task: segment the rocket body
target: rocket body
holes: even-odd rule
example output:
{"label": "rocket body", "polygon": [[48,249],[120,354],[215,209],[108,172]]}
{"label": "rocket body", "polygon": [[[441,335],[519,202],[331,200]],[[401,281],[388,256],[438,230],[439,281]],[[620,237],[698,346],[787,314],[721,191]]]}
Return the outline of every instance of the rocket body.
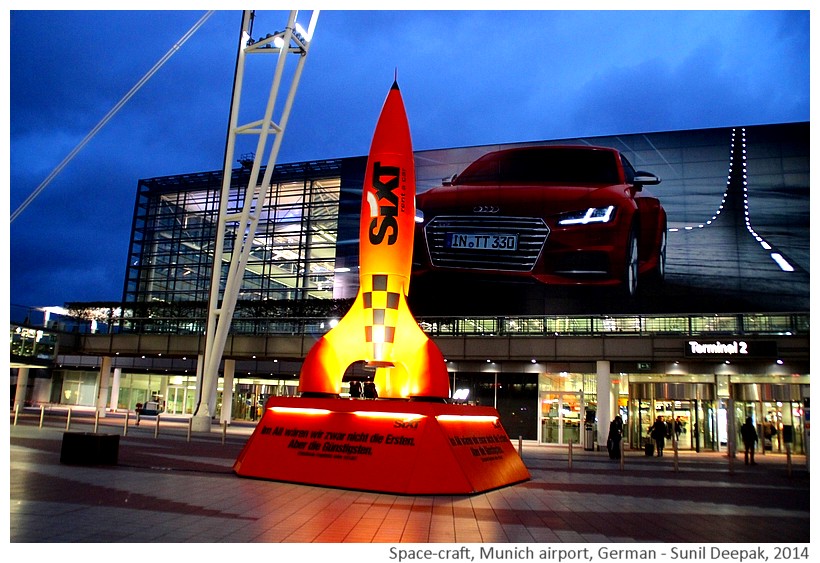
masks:
{"label": "rocket body", "polygon": [[449,379],[443,357],[436,346],[418,326],[407,304],[412,258],[415,216],[415,170],[409,125],[398,85],[394,82],[389,92],[376,126],[368,158],[363,188],[359,237],[359,292],[350,310],[337,325],[315,344],[306,358],[300,374],[300,390],[302,394],[339,395],[343,374],[352,363],[363,360],[369,368],[375,369],[375,381],[381,397],[447,398],[449,394]]}

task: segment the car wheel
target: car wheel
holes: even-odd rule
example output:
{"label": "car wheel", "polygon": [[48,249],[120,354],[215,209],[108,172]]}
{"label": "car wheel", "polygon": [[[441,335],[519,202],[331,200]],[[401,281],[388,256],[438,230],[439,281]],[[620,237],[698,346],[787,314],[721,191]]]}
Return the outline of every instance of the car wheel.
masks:
{"label": "car wheel", "polygon": [[638,269],[639,263],[637,230],[633,227],[630,231],[627,241],[626,250],[626,260],[624,276],[624,283],[626,292],[630,298],[637,295],[638,287]]}
{"label": "car wheel", "polygon": [[667,232],[665,226],[661,234],[661,238],[658,253],[658,261],[657,265],[653,271],[653,274],[652,278],[654,282],[660,284],[664,282],[666,273],[667,245]]}

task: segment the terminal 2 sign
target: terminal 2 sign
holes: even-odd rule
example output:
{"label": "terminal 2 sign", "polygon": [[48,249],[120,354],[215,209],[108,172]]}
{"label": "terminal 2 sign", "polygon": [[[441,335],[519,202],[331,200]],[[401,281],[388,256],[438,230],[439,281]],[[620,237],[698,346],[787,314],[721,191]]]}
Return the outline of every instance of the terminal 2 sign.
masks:
{"label": "terminal 2 sign", "polygon": [[703,342],[695,340],[689,340],[684,347],[684,352],[687,357],[776,357],[778,354],[777,343],[774,341],[757,341],[735,340],[728,342],[717,341]]}

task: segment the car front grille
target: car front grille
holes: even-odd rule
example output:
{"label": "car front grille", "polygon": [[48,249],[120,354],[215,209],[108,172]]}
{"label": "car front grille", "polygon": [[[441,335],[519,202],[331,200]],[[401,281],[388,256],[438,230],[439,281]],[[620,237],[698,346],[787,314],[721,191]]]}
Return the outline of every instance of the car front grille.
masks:
{"label": "car front grille", "polygon": [[[533,217],[504,217],[436,216],[425,228],[426,239],[432,263],[434,267],[528,272],[532,270],[544,246],[550,231],[548,227],[542,219]],[[455,233],[482,234],[517,234],[517,248],[513,250],[468,249],[464,248],[457,249],[447,248],[445,242],[448,234]]]}

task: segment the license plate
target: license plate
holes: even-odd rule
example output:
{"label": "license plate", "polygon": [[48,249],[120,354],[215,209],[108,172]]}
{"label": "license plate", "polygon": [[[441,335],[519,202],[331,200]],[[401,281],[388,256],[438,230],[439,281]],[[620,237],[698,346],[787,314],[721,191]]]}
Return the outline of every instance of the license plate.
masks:
{"label": "license plate", "polygon": [[489,250],[506,251],[515,251],[517,248],[517,235],[513,234],[489,234],[467,233],[446,233],[445,244],[446,248],[463,249]]}

